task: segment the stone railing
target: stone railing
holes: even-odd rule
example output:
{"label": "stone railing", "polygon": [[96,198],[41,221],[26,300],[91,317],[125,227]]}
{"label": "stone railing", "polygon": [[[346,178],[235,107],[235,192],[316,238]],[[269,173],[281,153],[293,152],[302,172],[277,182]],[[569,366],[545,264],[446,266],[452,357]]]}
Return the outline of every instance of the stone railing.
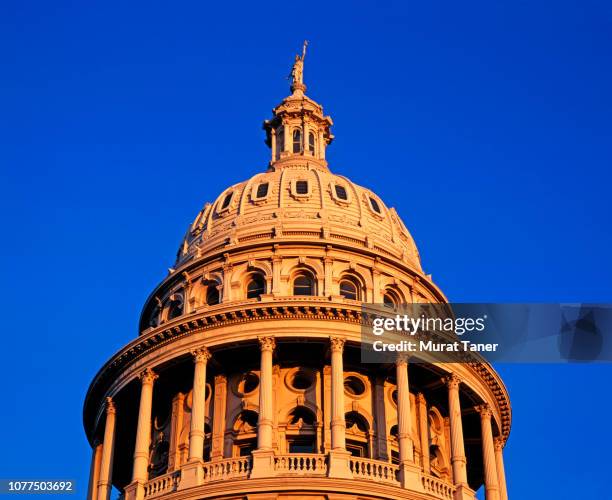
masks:
{"label": "stone railing", "polygon": [[390,463],[369,459],[355,457],[351,457],[349,462],[350,464],[350,469],[355,479],[363,479],[387,483],[395,485],[399,485],[398,476],[399,467]]}
{"label": "stone railing", "polygon": [[175,471],[170,473],[169,473],[150,480],[144,485],[144,498],[152,498],[172,492],[177,489],[180,478],[180,471]]}
{"label": "stone railing", "polygon": [[251,461],[251,457],[237,457],[214,462],[207,462],[203,464],[203,473],[205,482],[209,482],[221,480],[240,478],[247,478],[251,470],[252,463]]}
{"label": "stone railing", "polygon": [[451,485],[440,479],[427,475],[422,475],[421,478],[423,487],[426,493],[430,494],[436,497],[443,499],[452,499],[455,490],[454,486]]}
{"label": "stone railing", "polygon": [[326,475],[327,469],[326,456],[321,454],[289,454],[275,456],[274,461],[274,469],[279,474],[304,475],[318,475],[316,474]]}

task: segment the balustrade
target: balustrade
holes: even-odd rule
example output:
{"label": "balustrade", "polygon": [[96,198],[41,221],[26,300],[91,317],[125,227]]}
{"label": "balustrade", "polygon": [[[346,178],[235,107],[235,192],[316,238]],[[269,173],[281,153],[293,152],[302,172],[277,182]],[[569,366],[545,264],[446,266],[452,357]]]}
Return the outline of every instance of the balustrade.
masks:
{"label": "balustrade", "polygon": [[353,457],[350,460],[350,469],[356,479],[363,479],[381,482],[384,482],[396,485],[399,485],[398,476],[399,467],[390,463],[369,459]]}

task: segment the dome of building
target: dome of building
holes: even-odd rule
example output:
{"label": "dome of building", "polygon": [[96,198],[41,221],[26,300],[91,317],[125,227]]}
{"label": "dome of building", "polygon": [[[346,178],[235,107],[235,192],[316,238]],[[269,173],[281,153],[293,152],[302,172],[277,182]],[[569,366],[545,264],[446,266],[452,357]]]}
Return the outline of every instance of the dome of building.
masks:
{"label": "dome of building", "polygon": [[[190,226],[178,252],[178,266],[215,248],[265,240],[319,241],[359,246],[403,260],[417,271],[421,270],[418,251],[410,234],[394,209],[389,207],[372,191],[357,185],[345,177],[331,173],[325,160],[325,149],[332,137],[329,132],[331,119],[323,115],[322,107],[298,91],[289,96],[275,109],[273,119],[264,123],[267,134],[267,142],[272,150],[272,158],[268,171],[257,174],[247,181],[230,186],[219,195],[213,203],[207,203]],[[294,142],[295,132],[299,134]]]}
{"label": "dome of building", "polygon": [[502,452],[509,434],[511,413],[507,391],[494,369],[487,363],[413,363],[403,357],[379,364],[361,362],[362,327],[369,320],[362,304],[376,302],[392,310],[403,303],[447,303],[443,293],[422,270],[416,246],[396,212],[371,191],[330,172],[324,152],[333,139],[331,118],[324,116],[322,107],[304,94],[303,53],[295,59],[290,94],[263,124],[271,154],[268,170],[225,190],[199,213],[187,231],[174,266],[147,299],[141,313],[138,336],[109,359],[92,381],[84,405],[84,425],[92,451],[89,500],[108,500],[114,486],[125,500],[163,499],[336,500],[475,500],[475,491],[484,484],[487,500],[507,500]]}

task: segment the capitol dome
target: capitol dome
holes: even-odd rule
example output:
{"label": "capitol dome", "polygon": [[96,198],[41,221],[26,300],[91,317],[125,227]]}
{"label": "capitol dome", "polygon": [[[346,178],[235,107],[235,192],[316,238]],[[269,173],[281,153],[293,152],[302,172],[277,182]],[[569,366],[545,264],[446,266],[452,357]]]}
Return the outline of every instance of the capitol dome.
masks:
{"label": "capitol dome", "polygon": [[264,123],[272,156],[268,171],[257,174],[247,181],[229,187],[219,195],[213,203],[207,203],[191,225],[179,250],[177,265],[181,265],[215,248],[245,244],[257,240],[320,242],[360,247],[399,259],[417,271],[421,271],[418,251],[410,234],[394,209],[389,207],[373,192],[355,184],[347,178],[330,172],[325,159],[325,149],[333,137],[329,131],[332,120],[323,114],[322,107],[297,90],[273,110],[274,117]]}
{"label": "capitol dome", "polygon": [[333,139],[332,122],[320,105],[305,95],[303,54],[295,59],[291,93],[263,124],[271,154],[268,169],[223,191],[197,215],[181,243],[175,264],[146,300],[141,313],[138,336],[109,359],[90,383],[82,417],[92,452],[89,500],[108,500],[115,487],[125,500],[173,499],[326,500],[475,500],[475,491],[484,485],[487,500],[507,500],[502,451],[509,436],[511,413],[509,397],[500,377],[488,363],[414,363],[402,356],[383,363],[362,363],[362,326],[370,320],[363,303],[384,304],[390,311],[405,303],[447,303],[443,293],[423,271],[415,243],[396,212],[371,191],[330,172],[324,153]]}

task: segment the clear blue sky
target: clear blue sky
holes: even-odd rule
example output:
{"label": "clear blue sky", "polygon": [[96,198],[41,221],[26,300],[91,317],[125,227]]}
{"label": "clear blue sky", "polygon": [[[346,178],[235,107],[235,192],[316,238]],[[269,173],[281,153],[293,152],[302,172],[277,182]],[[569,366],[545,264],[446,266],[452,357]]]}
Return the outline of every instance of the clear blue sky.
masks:
{"label": "clear blue sky", "polygon": [[[90,380],[108,357],[135,336],[141,304],[172,263],[181,238],[200,207],[227,186],[264,169],[268,156],[260,123],[288,91],[285,77],[304,37],[311,41],[305,72],[310,96],[322,103],[335,120],[336,141],[328,151],[333,170],[369,187],[398,210],[419,245],[424,267],[453,301],[612,302],[610,169],[612,165],[612,5],[608,2],[352,2],[100,2],[96,3],[4,1],[0,7],[0,190],[3,322],[0,370],[2,447],[0,477],[74,477],[85,491],[90,455],[81,423],[82,402]],[[505,456],[511,498],[609,498],[611,366],[530,366],[499,365],[512,397],[515,418]]]}

